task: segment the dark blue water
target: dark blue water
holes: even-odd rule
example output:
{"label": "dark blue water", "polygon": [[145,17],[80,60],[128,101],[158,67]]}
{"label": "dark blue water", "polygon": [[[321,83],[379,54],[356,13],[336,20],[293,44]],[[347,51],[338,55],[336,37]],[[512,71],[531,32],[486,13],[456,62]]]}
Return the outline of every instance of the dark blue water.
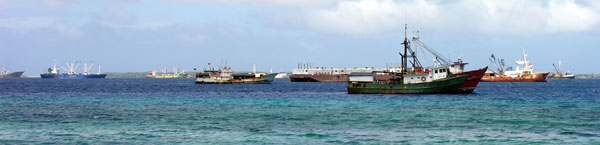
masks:
{"label": "dark blue water", "polygon": [[600,80],[558,80],[545,83],[516,83],[519,87],[509,83],[481,83],[474,94],[454,95],[347,95],[344,83],[292,83],[287,80],[277,80],[272,84],[244,85],[207,85],[195,84],[189,79],[86,79],[72,80],[38,79],[0,79],[0,144],[54,143],[61,144],[77,144],[81,143],[102,144],[130,143],[141,144],[154,143],[161,144],[184,143],[235,144],[315,144],[338,143],[395,144],[399,143],[514,144],[548,143],[553,144],[600,144]]}

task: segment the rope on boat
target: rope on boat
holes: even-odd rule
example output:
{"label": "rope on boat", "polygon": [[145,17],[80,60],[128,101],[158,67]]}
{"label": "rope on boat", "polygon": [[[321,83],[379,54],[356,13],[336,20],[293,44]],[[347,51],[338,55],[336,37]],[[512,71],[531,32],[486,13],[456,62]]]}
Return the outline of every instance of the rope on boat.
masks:
{"label": "rope on boat", "polygon": [[508,82],[510,83],[524,91],[524,92],[529,93],[530,93],[528,90],[518,85],[513,82]]}

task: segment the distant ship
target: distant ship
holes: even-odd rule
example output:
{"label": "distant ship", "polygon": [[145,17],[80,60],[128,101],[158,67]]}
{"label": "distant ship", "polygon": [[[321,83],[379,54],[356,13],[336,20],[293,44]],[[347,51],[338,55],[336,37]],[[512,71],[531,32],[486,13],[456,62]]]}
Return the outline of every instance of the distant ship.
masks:
{"label": "distant ship", "polygon": [[[294,69],[291,75],[289,75],[291,82],[345,82],[349,80],[348,75],[351,73],[356,72],[369,73],[377,70],[374,68],[341,68],[313,67],[311,63],[299,63],[297,69]],[[384,69],[377,69],[381,71]]]}
{"label": "distant ship", "polygon": [[177,69],[177,68],[172,69],[174,70],[173,74],[168,73],[166,67],[160,75],[153,70],[152,72],[148,72],[146,76],[144,77],[149,78],[192,78],[187,73],[186,74],[184,69],[182,72],[178,72]]}
{"label": "distant ship", "polygon": [[257,73],[254,65],[253,73],[233,73],[229,67],[225,66],[217,70],[214,69],[206,70],[202,72],[196,73],[196,77],[195,82],[197,84],[271,84],[277,74],[275,73]]}
{"label": "distant ship", "polygon": [[2,69],[2,71],[0,75],[0,78],[20,78],[21,76],[24,72],[25,71],[21,71],[11,72],[6,69],[7,68],[3,66]]}
{"label": "distant ship", "polygon": [[512,67],[506,67],[503,59],[496,59],[492,53],[490,60],[496,67],[498,71],[490,71],[486,72],[481,81],[492,82],[545,82],[549,72],[533,73],[533,64],[530,64],[529,59],[526,57],[529,56],[525,53],[525,49],[523,46],[523,59],[516,61],[517,66],[515,70],[512,69]]}
{"label": "distant ship", "polygon": [[562,72],[561,67],[561,63],[563,62],[559,61],[558,66],[558,68],[554,63],[553,66],[556,72],[556,74],[553,74],[549,76],[549,79],[574,79],[575,77],[575,75],[569,72]]}
{"label": "distant ship", "polygon": [[72,63],[67,63],[68,70],[64,68],[60,67],[63,69],[69,72],[60,74],[60,70],[57,69],[56,62],[54,62],[54,64],[52,68],[48,68],[48,71],[43,73],[44,74],[40,74],[41,78],[50,78],[71,79],[77,79],[82,78],[80,79],[87,78],[104,78],[108,75],[106,74],[101,74],[100,71],[101,67],[99,65],[98,69],[98,73],[97,74],[93,74],[89,73],[89,71],[93,66],[95,64],[94,62],[90,62],[89,67],[88,64],[84,64],[84,72],[82,73],[77,73],[75,72],[78,67],[80,64],[80,62]]}
{"label": "distant ship", "polygon": [[278,74],[274,77],[277,79],[285,78],[289,78],[288,74],[287,73],[282,70],[284,69],[281,69],[279,73],[276,73]]}
{"label": "distant ship", "polygon": [[277,79],[285,78],[289,77],[287,73],[285,72],[281,72],[277,73],[278,74],[274,77]]}

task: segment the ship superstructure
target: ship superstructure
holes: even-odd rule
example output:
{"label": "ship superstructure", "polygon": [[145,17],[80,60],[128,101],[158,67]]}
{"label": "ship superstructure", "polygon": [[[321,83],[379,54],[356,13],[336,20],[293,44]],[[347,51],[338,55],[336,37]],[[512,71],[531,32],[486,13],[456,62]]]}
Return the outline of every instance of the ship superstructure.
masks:
{"label": "ship superstructure", "polygon": [[74,63],[66,63],[67,68],[61,67],[59,68],[67,71],[67,73],[63,73],[61,74],[59,69],[57,68],[56,61],[54,61],[54,64],[52,68],[48,68],[48,71],[43,73],[44,74],[40,74],[41,78],[93,78],[105,78],[107,74],[102,74],[101,71],[101,67],[99,64],[98,69],[98,73],[94,74],[89,72],[93,67],[95,63],[95,62],[90,61],[88,65],[88,63],[84,64],[84,68],[83,66],[84,72],[82,73],[77,73],[76,71],[80,64],[80,62],[78,61]]}

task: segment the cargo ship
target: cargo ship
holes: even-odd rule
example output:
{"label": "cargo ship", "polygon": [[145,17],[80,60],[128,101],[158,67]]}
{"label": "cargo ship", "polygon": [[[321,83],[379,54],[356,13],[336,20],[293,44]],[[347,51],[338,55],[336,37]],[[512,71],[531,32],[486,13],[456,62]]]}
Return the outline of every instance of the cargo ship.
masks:
{"label": "cargo ship", "polygon": [[516,61],[517,66],[515,70],[511,67],[506,67],[503,59],[495,58],[493,54],[491,56],[490,61],[496,66],[497,70],[495,71],[490,71],[486,72],[481,81],[490,82],[547,82],[546,78],[550,72],[545,72],[533,73],[533,64],[530,63],[527,57],[528,56],[525,52],[525,47],[523,47],[523,59]]}
{"label": "cargo ship", "polygon": [[211,69],[196,73],[195,82],[197,84],[271,84],[277,74],[278,73],[257,73],[254,65],[253,73],[233,73],[229,67],[226,66],[218,69]]}
{"label": "cargo ship", "polygon": [[146,78],[192,78],[187,73],[186,74],[184,69],[182,72],[178,72],[177,68],[172,69],[175,71],[171,74],[167,72],[169,71],[165,68],[161,74],[159,74],[154,70],[150,72],[149,71],[145,77]]}
{"label": "cargo ship", "polygon": [[[350,73],[347,85],[347,90],[349,94],[444,94],[448,93],[451,94],[462,93],[460,88],[464,83],[470,74],[455,74],[451,73],[451,65],[439,63],[434,63],[434,66],[430,68],[423,68],[417,58],[414,50],[410,47],[410,43],[405,33],[405,38],[403,44],[404,47],[403,52],[399,53],[402,59],[400,72],[383,71],[383,72],[376,71],[369,73],[362,72]],[[410,63],[413,68],[408,68],[408,58],[412,59]],[[379,79],[378,76],[386,76],[386,79]]]}
{"label": "cargo ship", "polygon": [[98,73],[96,74],[89,73],[89,72],[95,63],[94,62],[90,62],[90,64],[84,64],[84,72],[82,73],[77,73],[75,72],[78,67],[80,64],[80,62],[72,63],[67,63],[68,70],[64,68],[60,67],[63,69],[69,72],[60,74],[60,70],[57,69],[56,62],[54,62],[54,64],[52,68],[48,68],[48,71],[43,73],[44,74],[40,74],[41,78],[49,78],[70,79],[74,79],[95,78],[104,78],[108,75],[100,73],[101,67],[102,66],[98,66]]}
{"label": "cargo ship", "polygon": [[7,67],[2,66],[2,73],[0,74],[0,78],[20,78],[21,76],[24,72],[25,71],[17,71],[13,72],[7,71],[9,70],[5,68]]}
{"label": "cargo ship", "polygon": [[563,62],[559,61],[558,66],[558,68],[554,63],[553,66],[556,72],[556,74],[553,74],[549,76],[549,79],[574,79],[575,77],[575,75],[569,72],[562,72],[561,67],[561,63]]}

